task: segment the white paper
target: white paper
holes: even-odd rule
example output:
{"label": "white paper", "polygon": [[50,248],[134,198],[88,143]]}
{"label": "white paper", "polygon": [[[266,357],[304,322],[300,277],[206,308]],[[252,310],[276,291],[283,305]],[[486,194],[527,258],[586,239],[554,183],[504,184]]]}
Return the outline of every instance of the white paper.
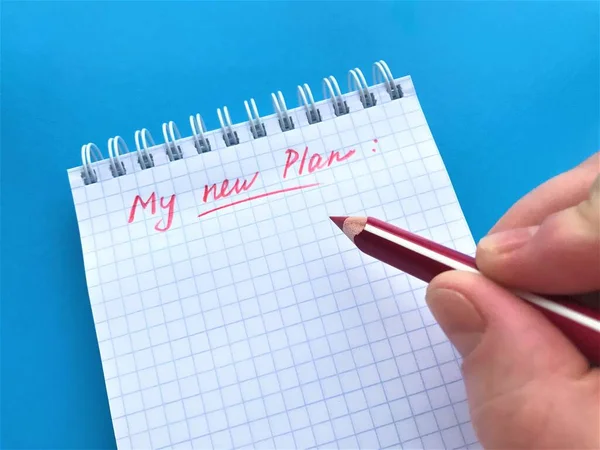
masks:
{"label": "white paper", "polygon": [[[88,287],[118,448],[428,448],[466,448],[477,443],[470,424],[458,356],[427,309],[424,299],[425,284],[361,253],[329,219],[329,215],[368,215],[382,219],[472,255],[475,245],[409,77],[400,79],[405,97],[392,101],[382,85],[372,87],[378,105],[364,110],[356,92],[345,95],[351,113],[335,118],[330,101],[316,103],[324,121],[310,126],[301,107],[290,111],[296,129],[282,133],[275,116],[265,118],[266,137],[253,140],[247,122],[234,126],[241,144],[226,148],[219,130],[206,134],[214,151],[198,155],[190,138],[182,140],[183,160],[169,162],[163,144],[151,149],[157,167],[141,170],[135,152],[121,157],[128,174],[114,179],[105,160],[93,166],[100,181],[84,187],[80,167],[69,171],[81,238]],[[299,170],[305,148],[309,148],[301,175]]]}

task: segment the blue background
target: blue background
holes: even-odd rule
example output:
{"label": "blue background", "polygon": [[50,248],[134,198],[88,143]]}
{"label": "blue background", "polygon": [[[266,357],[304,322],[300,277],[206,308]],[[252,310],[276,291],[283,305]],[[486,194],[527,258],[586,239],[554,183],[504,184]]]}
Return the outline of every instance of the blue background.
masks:
{"label": "blue background", "polygon": [[295,86],[306,81],[319,93],[321,77],[333,74],[345,85],[346,70],[358,66],[370,77],[371,63],[384,58],[396,76],[412,75],[423,107],[475,237],[479,239],[514,201],[544,180],[576,164],[599,149],[599,3],[551,2],[304,3],[36,2],[2,3],[2,136],[2,302],[1,321],[2,407],[2,443],[4,448],[103,448],[115,446],[84,276],[79,238],[66,169],[79,164],[79,146],[92,140],[105,150],[107,138],[119,134],[133,146],[133,131],[145,126],[158,138],[162,122],[174,120],[188,136],[188,114],[201,112],[210,128],[217,127],[216,108],[227,104],[236,122],[244,119],[243,100],[254,96],[264,114],[270,112],[270,93],[281,88],[290,106],[295,105]]}

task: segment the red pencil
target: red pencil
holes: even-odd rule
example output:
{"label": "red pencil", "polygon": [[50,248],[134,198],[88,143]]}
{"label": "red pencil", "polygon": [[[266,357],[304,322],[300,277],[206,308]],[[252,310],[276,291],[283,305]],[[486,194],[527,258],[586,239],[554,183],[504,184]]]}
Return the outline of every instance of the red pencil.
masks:
{"label": "red pencil", "polygon": [[[332,221],[348,236],[361,251],[377,259],[426,282],[430,281],[440,273],[451,270],[460,270],[479,273],[474,258],[374,218],[370,217],[331,217]],[[550,297],[519,291],[511,291],[516,295],[529,302],[540,311],[571,340],[592,364],[600,364],[600,311],[582,305],[566,296],[556,296]]]}

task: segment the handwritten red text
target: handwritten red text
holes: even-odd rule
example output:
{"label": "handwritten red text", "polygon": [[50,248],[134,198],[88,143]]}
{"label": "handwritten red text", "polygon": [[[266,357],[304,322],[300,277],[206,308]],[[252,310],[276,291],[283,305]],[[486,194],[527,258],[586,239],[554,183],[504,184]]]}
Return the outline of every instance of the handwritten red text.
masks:
{"label": "handwritten red text", "polygon": [[297,151],[293,149],[286,150],[286,161],[283,172],[283,178],[285,179],[288,174],[288,170],[294,166],[300,158],[300,162],[298,168],[298,175],[303,175],[308,169],[308,173],[312,173],[316,171],[330,166],[335,162],[340,162],[350,159],[356,152],[356,150],[352,149],[342,156],[339,151],[332,151],[327,158],[315,153],[309,156],[308,147],[305,147],[301,157]]}
{"label": "handwritten red text", "polygon": [[239,194],[250,189],[257,179],[259,175],[257,171],[249,181],[245,179],[241,180],[237,178],[230,189],[228,179],[224,180],[220,185],[214,184],[211,186],[205,185],[204,189],[203,200],[206,203],[209,199],[209,194],[212,194],[212,200],[218,200],[222,198],[226,198],[230,196],[234,193]]}
{"label": "handwritten red text", "polygon": [[[172,195],[170,199],[165,204],[165,197],[160,197],[159,204],[161,208],[167,211],[167,218],[166,222],[162,219],[157,222],[154,228],[157,231],[162,232],[166,231],[171,227],[173,219],[176,195]],[[152,193],[150,197],[145,201],[137,194],[134,200],[129,215],[128,223],[132,223],[135,219],[135,216],[138,205],[145,209],[150,206],[151,215],[155,215],[157,211],[157,201],[156,194]]]}
{"label": "handwritten red text", "polygon": [[[356,150],[338,151],[334,150],[324,155],[314,152],[310,153],[307,145],[302,152],[290,148],[285,151],[285,164],[283,170],[282,178],[286,179],[291,171],[298,175],[310,174],[348,160],[356,154]],[[153,228],[157,231],[164,232],[171,228],[173,221],[176,195],[172,195],[168,200],[164,197],[158,198],[156,193],[152,193],[147,199],[143,199],[140,195],[136,195],[129,213],[128,223],[134,222],[138,208],[149,211],[151,215],[156,215],[159,207],[166,213],[166,218],[162,215]],[[250,178],[238,178],[232,181],[226,179],[218,183],[204,185],[202,200],[205,204],[224,199],[250,191],[258,180],[261,172],[257,172]],[[227,203],[219,205],[200,213],[197,217],[202,217],[220,210],[264,198],[290,192],[318,187],[320,183],[313,183],[304,185],[292,186],[254,194],[238,199],[232,199]],[[372,141],[377,144],[377,138]],[[375,147],[371,151],[376,152]]]}

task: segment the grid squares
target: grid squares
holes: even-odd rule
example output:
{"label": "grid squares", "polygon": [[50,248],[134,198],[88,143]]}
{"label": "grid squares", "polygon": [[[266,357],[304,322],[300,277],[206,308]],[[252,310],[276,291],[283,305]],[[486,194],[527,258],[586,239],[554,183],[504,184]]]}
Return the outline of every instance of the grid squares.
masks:
{"label": "grid squares", "polygon": [[[379,104],[366,112],[354,98],[350,115],[325,119],[315,127],[306,125],[292,132],[243,143],[245,157],[229,148],[159,166],[154,169],[84,187],[74,175],[70,176],[82,242],[86,274],[117,440],[119,448],[229,448],[233,447],[272,448],[348,447],[377,448],[418,445],[427,448],[456,448],[476,443],[465,409],[465,396],[456,354],[423,304],[424,285],[364,257],[328,223],[328,214],[371,214],[470,253],[474,248],[471,236],[417,99],[408,83],[405,98],[391,102],[382,88],[373,89]],[[203,201],[203,186],[251,174],[262,171],[257,193],[318,181],[321,187],[225,209],[197,220],[197,214],[211,206]],[[311,174],[280,176],[285,146],[303,148],[303,139],[312,151],[357,148],[356,154],[348,161]],[[159,216],[139,209],[134,223],[126,224],[130,205],[137,192],[146,199],[154,192],[165,201],[175,192],[178,204],[170,231],[156,234],[155,225],[167,223],[159,202]]]}

